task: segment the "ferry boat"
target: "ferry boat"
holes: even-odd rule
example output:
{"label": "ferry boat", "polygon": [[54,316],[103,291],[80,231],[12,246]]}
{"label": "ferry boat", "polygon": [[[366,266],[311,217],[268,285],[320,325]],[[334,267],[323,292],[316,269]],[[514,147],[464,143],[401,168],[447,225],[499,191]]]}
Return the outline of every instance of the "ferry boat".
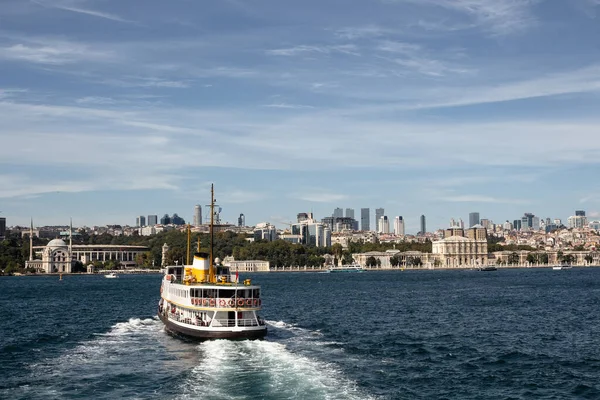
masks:
{"label": "ferry boat", "polygon": [[[211,187],[210,253],[197,251],[193,257],[193,263],[189,265],[167,267],[161,283],[158,316],[165,325],[167,331],[201,340],[214,339],[261,339],[267,334],[266,324],[257,314],[262,305],[260,286],[253,284],[249,278],[240,283],[237,271],[233,273],[213,258],[214,228],[214,188]],[[188,231],[188,248],[189,246],[189,229]]]}
{"label": "ferry boat", "polygon": [[334,266],[330,267],[327,271],[331,273],[348,272],[364,272],[364,269],[358,264],[352,264],[350,265]]}

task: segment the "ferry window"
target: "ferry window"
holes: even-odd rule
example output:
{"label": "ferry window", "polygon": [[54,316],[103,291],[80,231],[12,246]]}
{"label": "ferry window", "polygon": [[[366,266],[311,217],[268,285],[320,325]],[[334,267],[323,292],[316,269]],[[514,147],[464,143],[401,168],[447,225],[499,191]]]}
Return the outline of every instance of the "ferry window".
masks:
{"label": "ferry window", "polygon": [[260,290],[258,289],[253,289],[253,298],[259,298],[260,296],[260,292],[259,294]]}
{"label": "ferry window", "polygon": [[224,289],[220,290],[220,298],[233,298],[235,294],[235,291],[233,290],[227,289]]}

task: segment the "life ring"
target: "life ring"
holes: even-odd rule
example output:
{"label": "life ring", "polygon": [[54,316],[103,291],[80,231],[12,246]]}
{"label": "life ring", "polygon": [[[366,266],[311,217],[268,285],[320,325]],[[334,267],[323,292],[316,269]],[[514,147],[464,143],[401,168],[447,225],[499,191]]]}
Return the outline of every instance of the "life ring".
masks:
{"label": "life ring", "polygon": [[219,302],[219,306],[221,307],[225,307],[226,303],[227,302],[223,299],[220,299]]}
{"label": "life ring", "polygon": [[193,304],[196,305],[198,305],[198,299],[196,298],[191,299],[193,300]]}
{"label": "life ring", "polygon": [[253,301],[253,305],[254,307],[258,306],[258,299],[254,299]]}
{"label": "life ring", "polygon": [[252,299],[247,299],[246,302],[246,306],[252,306]]}
{"label": "life ring", "polygon": [[202,304],[204,306],[208,306],[209,302],[208,299],[203,299]]}
{"label": "life ring", "polygon": [[240,307],[244,306],[244,299],[238,299],[237,303],[238,307]]}
{"label": "life ring", "polygon": [[230,307],[234,307],[235,305],[235,301],[232,299],[231,298],[228,302],[228,306]]}
{"label": "life ring", "polygon": [[212,297],[209,301],[209,305],[210,307],[214,307],[215,305],[215,299],[212,299]]}

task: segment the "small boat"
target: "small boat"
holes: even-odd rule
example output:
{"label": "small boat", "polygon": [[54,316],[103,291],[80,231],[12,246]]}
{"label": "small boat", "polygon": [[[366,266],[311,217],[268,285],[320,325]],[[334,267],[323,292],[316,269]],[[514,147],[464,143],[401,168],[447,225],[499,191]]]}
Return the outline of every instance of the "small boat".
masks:
{"label": "small boat", "polygon": [[350,265],[335,266],[328,268],[328,270],[327,271],[331,273],[346,272],[364,272],[364,270],[360,265],[356,264],[352,264]]}
{"label": "small boat", "polygon": [[[191,265],[182,265],[168,266],[161,282],[160,293],[161,297],[158,304],[158,316],[165,326],[166,331],[199,340],[218,339],[262,339],[267,333],[267,327],[264,320],[258,316],[262,303],[260,286],[252,283],[249,278],[240,282],[237,270],[233,274],[228,267],[221,265],[219,259],[213,259],[214,227],[214,190],[211,185],[211,194],[210,253],[200,251],[199,244]],[[190,231],[188,227],[188,251],[190,246]]]}
{"label": "small boat", "polygon": [[552,269],[555,270],[563,270],[572,269],[572,266],[570,265],[561,265],[557,266],[553,266]]}
{"label": "small boat", "polygon": [[497,269],[497,267],[493,266],[487,266],[485,267],[479,268],[479,271],[496,271]]}
{"label": "small boat", "polygon": [[112,272],[108,274],[103,275],[106,277],[104,278],[118,278],[118,275],[116,273]]}

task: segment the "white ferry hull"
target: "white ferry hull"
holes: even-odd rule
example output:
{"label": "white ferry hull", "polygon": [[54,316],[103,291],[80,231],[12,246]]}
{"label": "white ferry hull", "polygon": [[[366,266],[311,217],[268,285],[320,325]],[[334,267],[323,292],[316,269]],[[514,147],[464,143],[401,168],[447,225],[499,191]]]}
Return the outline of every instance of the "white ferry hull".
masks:
{"label": "white ferry hull", "polygon": [[196,328],[189,327],[166,318],[163,314],[159,312],[158,315],[160,319],[164,324],[165,328],[168,332],[200,340],[223,339],[231,339],[236,340],[249,339],[251,340],[264,338],[267,334],[267,330],[266,326],[261,326],[254,328],[204,328],[200,327]]}

